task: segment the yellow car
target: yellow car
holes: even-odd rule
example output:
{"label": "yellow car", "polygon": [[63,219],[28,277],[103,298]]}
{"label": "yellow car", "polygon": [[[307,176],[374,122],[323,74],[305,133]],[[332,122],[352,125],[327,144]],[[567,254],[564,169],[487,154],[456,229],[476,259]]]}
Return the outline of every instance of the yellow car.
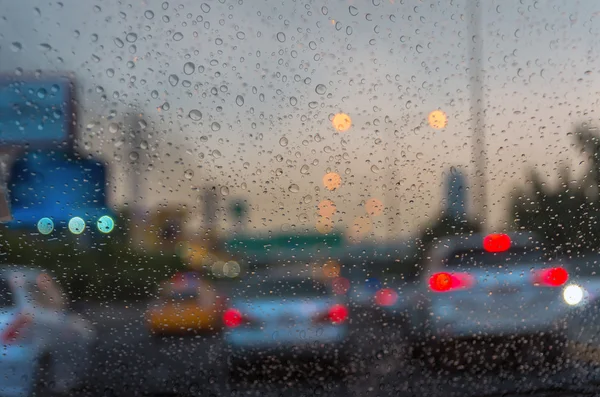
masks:
{"label": "yellow car", "polygon": [[224,305],[223,299],[218,296],[214,288],[208,283],[191,275],[186,281],[172,280],[163,284],[159,298],[151,304],[146,313],[147,322],[150,332],[155,336],[206,332],[215,332],[221,329],[221,315]]}

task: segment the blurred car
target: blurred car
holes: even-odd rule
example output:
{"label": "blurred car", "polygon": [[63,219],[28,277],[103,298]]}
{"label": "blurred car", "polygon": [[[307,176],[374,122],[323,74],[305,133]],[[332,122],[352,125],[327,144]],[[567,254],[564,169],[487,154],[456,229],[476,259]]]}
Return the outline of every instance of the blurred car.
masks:
{"label": "blurred car", "polygon": [[151,333],[155,336],[190,333],[207,332],[216,332],[222,328],[221,315],[224,305],[224,299],[218,295],[214,287],[208,281],[204,280],[197,274],[193,272],[176,274],[173,278],[162,285],[158,299],[151,303],[146,313],[147,324]]}
{"label": "blurred car", "polygon": [[351,346],[347,345],[349,337],[348,323],[350,314],[345,296],[337,295],[322,281],[290,272],[286,275],[268,275],[244,281],[232,292],[230,305],[223,315],[225,341],[230,353],[230,371],[237,376],[249,364],[259,361],[290,359],[312,359],[319,358],[319,362],[339,364],[338,368],[347,363]]}
{"label": "blurred car", "polygon": [[534,340],[543,344],[549,355],[561,355],[564,350],[565,340],[564,319],[570,308],[563,298],[564,289],[569,277],[568,271],[563,265],[545,260],[539,243],[534,236],[528,233],[459,236],[444,238],[434,244],[428,255],[429,260],[418,288],[413,294],[406,332],[414,347],[435,346],[441,343],[468,340]]}
{"label": "blurred car", "polygon": [[0,269],[0,337],[2,345],[2,351],[0,355],[0,396],[11,396],[46,395],[50,393],[67,393],[82,385],[91,366],[91,355],[96,341],[96,332],[89,322],[66,308],[62,291],[56,282],[46,272],[19,267],[6,266]]}

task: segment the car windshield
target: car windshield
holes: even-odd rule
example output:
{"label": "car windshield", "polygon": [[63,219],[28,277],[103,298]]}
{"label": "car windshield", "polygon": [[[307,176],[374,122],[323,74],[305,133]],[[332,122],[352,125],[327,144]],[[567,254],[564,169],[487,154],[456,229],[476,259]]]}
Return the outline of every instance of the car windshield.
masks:
{"label": "car windshield", "polygon": [[245,283],[239,287],[235,295],[244,298],[291,298],[322,297],[327,295],[327,288],[323,283],[309,279],[269,279],[259,282]]}
{"label": "car windshield", "polygon": [[482,249],[456,251],[444,261],[445,265],[450,268],[482,268],[495,269],[507,266],[528,266],[532,267],[546,264],[547,263],[542,252],[529,248],[513,248],[503,252],[488,252]]}
{"label": "car windshield", "polygon": [[4,277],[0,277],[0,307],[10,307],[14,305],[15,301],[13,294],[12,289],[8,280]]}
{"label": "car windshield", "polygon": [[282,396],[485,396],[582,390],[600,380],[600,0],[0,0],[0,265],[23,276],[0,285],[0,396]]}

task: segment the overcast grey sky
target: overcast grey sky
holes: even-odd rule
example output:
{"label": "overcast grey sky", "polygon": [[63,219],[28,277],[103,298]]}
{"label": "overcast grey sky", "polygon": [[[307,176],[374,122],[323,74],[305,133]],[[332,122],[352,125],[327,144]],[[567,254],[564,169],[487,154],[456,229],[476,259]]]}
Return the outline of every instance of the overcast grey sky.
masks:
{"label": "overcast grey sky", "polygon": [[[467,15],[464,1],[365,0],[361,1],[267,1],[263,0],[175,1],[64,1],[4,0],[0,9],[0,72],[12,74],[17,70],[75,71],[82,101],[82,138],[87,150],[111,162],[115,204],[126,201],[130,151],[123,142],[124,135],[109,124],[116,122],[131,124],[127,111],[146,121],[147,142],[139,152],[144,165],[142,193],[142,205],[195,201],[194,185],[217,183],[224,200],[240,195],[249,198],[252,225],[260,230],[300,227],[314,228],[318,202],[329,198],[337,204],[336,226],[351,225],[365,210],[360,203],[374,196],[387,207],[381,216],[373,218],[375,235],[382,237],[409,233],[440,211],[443,175],[453,166],[469,167],[470,154]],[[534,165],[550,175],[560,161],[569,161],[576,169],[582,161],[571,147],[567,133],[578,120],[596,121],[599,17],[600,4],[594,1],[484,0],[484,57],[489,191],[494,223],[499,226],[510,187],[523,179],[523,169]],[[339,111],[351,116],[354,125],[345,133],[336,133],[328,119]],[[437,131],[427,125],[427,114],[438,108],[448,113],[448,127]],[[343,176],[342,187],[333,193],[323,189],[322,176],[331,170]]]}

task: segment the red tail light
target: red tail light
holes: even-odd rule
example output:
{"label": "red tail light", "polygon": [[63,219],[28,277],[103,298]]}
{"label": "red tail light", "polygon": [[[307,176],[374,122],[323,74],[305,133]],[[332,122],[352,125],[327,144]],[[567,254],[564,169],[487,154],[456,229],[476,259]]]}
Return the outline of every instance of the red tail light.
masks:
{"label": "red tail light", "polygon": [[534,276],[534,283],[539,284],[546,286],[553,287],[558,287],[564,285],[568,280],[569,276],[567,270],[562,267],[556,267],[552,268],[546,269],[536,272]]}
{"label": "red tail light", "polygon": [[474,281],[472,276],[467,273],[454,273],[440,272],[432,275],[429,280],[429,284],[431,289],[436,292],[447,292],[453,290],[462,289],[466,289],[472,287]]}
{"label": "red tail light", "polygon": [[377,305],[382,306],[391,306],[395,304],[398,298],[398,294],[394,289],[388,288],[384,288],[377,291],[375,295],[375,301]]}
{"label": "red tail light", "polygon": [[510,249],[511,241],[510,237],[506,234],[490,234],[485,237],[483,241],[483,247],[485,251],[493,253],[504,252]]}
{"label": "red tail light", "polygon": [[14,343],[22,337],[24,332],[31,321],[30,317],[26,315],[19,314],[15,319],[2,334],[2,343],[7,344]]}
{"label": "red tail light", "polygon": [[330,321],[335,324],[343,323],[348,317],[348,313],[349,315],[348,309],[344,306],[340,304],[337,304],[330,308],[329,313],[328,313]]}
{"label": "red tail light", "polygon": [[316,323],[320,323],[329,322],[335,324],[340,324],[346,321],[348,317],[349,313],[348,309],[343,305],[337,304],[333,306],[325,313],[317,316],[314,320]]}
{"label": "red tail light", "polygon": [[242,314],[239,310],[231,308],[227,310],[226,310],[224,314],[223,315],[223,322],[227,327],[231,328],[235,328],[241,325],[243,321],[243,316]]}

